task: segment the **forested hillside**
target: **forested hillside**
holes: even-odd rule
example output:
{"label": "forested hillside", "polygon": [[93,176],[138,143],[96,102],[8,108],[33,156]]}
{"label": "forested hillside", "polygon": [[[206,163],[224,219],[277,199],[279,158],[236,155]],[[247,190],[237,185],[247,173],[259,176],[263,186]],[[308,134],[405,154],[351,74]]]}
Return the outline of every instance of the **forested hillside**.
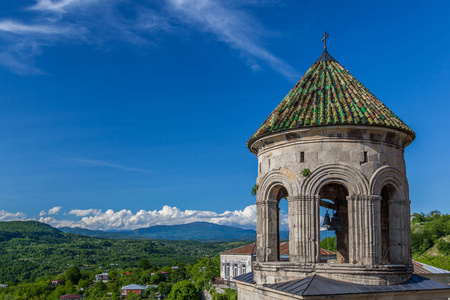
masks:
{"label": "forested hillside", "polygon": [[[86,270],[98,270],[114,268],[122,269],[135,266],[139,260],[145,258],[155,267],[166,266],[177,260],[183,263],[193,263],[196,259],[207,256],[211,257],[222,251],[243,245],[247,242],[235,242],[231,243],[219,242],[202,243],[197,241],[141,240],[114,239],[98,238],[62,232],[48,225],[34,221],[0,222],[0,283],[9,282],[29,282],[41,277],[48,277],[62,272],[72,265],[79,266]],[[411,224],[413,259],[441,268],[450,269],[450,215],[433,211],[428,214],[418,213],[413,214]],[[328,238],[328,245],[331,251],[336,249],[334,238]],[[325,239],[321,244],[323,248],[327,248]]]}
{"label": "forested hillside", "polygon": [[13,239],[24,239],[33,242],[46,243],[44,242],[53,243],[64,242],[66,239],[65,235],[59,230],[52,227],[46,224],[35,221],[11,221],[9,222],[0,222],[0,242],[7,241]]}
{"label": "forested hillside", "polygon": [[443,214],[438,211],[433,211],[427,214],[421,213],[414,213],[412,217],[411,226],[411,236],[413,259],[425,263],[448,270],[450,270],[450,214]]}
{"label": "forested hillside", "polygon": [[[421,213],[415,213],[412,215],[411,226],[411,239],[413,259],[439,268],[450,270],[450,214],[443,214],[438,211],[433,211],[427,214]],[[329,237],[321,241],[321,247],[332,251],[336,251],[336,237]]]}
{"label": "forested hillside", "polygon": [[185,263],[192,263],[200,257],[213,256],[221,251],[242,245],[242,242],[228,243],[217,242],[209,243],[204,243],[193,241],[142,240],[108,239],[90,237],[62,232],[45,224],[33,221],[25,222],[0,222],[0,283],[11,282],[29,282],[41,277],[48,277],[62,272],[72,265],[79,266],[86,270],[98,270],[114,268],[122,269],[135,266],[139,260],[145,258],[155,267],[170,265],[176,260]]}

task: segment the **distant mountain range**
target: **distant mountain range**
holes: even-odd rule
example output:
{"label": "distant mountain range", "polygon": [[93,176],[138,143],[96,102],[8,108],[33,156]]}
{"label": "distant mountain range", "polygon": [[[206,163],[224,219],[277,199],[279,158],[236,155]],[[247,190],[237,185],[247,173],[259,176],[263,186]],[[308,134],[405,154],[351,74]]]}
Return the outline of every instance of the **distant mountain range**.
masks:
{"label": "distant mountain range", "polygon": [[[256,231],[252,229],[246,229],[204,222],[197,222],[180,225],[159,225],[132,230],[116,231],[111,231],[93,230],[75,227],[75,228],[68,227],[54,228],[46,224],[35,221],[12,221],[8,222],[0,222],[0,241],[15,238],[40,239],[41,240],[56,241],[65,238],[63,233],[68,233],[94,237],[116,239],[148,239],[181,240],[212,241],[250,241],[256,239]],[[280,234],[281,239],[288,239],[288,231],[281,231]]]}
{"label": "distant mountain range", "polygon": [[127,231],[107,231],[93,230],[78,228],[63,227],[58,229],[66,233],[72,233],[96,237],[122,239],[155,239],[178,240],[222,241],[241,240],[256,240],[256,231],[251,229],[245,229],[234,227],[203,222],[195,222],[193,223],[178,225],[159,225]]}

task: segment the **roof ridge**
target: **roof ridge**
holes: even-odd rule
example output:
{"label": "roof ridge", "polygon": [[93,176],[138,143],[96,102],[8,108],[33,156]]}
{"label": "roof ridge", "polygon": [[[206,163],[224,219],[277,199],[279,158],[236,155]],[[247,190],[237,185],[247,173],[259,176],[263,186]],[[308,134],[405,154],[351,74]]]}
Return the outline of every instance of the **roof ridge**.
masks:
{"label": "roof ridge", "polygon": [[316,275],[317,274],[313,274],[313,275],[309,277],[311,278],[309,282],[301,294],[303,296],[304,294],[307,290],[311,284],[314,279],[315,279]]}
{"label": "roof ridge", "polygon": [[317,59],[315,63],[316,63],[324,61],[333,61],[337,62],[328,52],[327,50],[324,50],[320,57]]}

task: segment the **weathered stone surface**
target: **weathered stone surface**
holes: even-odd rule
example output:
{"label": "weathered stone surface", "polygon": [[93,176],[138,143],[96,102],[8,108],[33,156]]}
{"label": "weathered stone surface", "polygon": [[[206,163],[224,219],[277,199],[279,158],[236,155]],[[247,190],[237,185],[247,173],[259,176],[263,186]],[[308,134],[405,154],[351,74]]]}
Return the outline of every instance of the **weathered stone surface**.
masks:
{"label": "weathered stone surface", "polygon": [[[409,203],[408,186],[403,155],[403,148],[409,138],[406,133],[386,128],[361,126],[348,128],[342,125],[337,127],[300,129],[289,133],[291,135],[277,134],[258,139],[251,147],[257,153],[259,170],[257,181],[259,185],[257,200],[257,257],[253,267],[256,285],[292,280],[316,273],[326,277],[364,284],[376,284],[396,283],[407,279],[412,272],[411,263],[409,228]],[[345,215],[345,234],[337,233],[342,249],[338,247],[337,260],[334,264],[322,263],[320,256],[320,229],[319,204],[324,187],[327,187],[327,197],[336,202],[338,197],[342,203],[336,206],[341,217]],[[278,230],[279,224],[278,201],[286,197],[289,203],[290,251],[289,262],[279,261],[278,245],[279,241]],[[382,230],[381,221],[383,213],[388,216],[389,230]],[[386,263],[395,263],[400,268],[386,268]],[[389,191],[382,195],[382,190],[387,187]],[[386,206],[381,205],[382,201],[388,201]],[[384,240],[388,241],[384,248],[382,246]],[[338,192],[338,187],[347,194]],[[303,174],[309,168],[310,174]]]}

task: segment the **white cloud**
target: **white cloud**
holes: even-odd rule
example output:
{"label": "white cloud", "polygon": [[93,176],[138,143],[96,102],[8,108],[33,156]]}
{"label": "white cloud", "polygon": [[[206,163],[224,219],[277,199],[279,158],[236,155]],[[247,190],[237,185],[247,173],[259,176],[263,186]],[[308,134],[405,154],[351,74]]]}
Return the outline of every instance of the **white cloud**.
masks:
{"label": "white cloud", "polygon": [[20,220],[24,220],[27,218],[26,214],[22,213],[23,212],[12,213],[7,211],[1,210],[0,211],[0,221],[7,221]]}
{"label": "white cloud", "polygon": [[73,209],[68,213],[78,217],[82,217],[81,220],[63,220],[52,217],[45,217],[42,214],[39,221],[44,222],[56,227],[61,227],[65,226],[74,227],[79,227],[91,229],[109,230],[118,229],[129,229],[129,230],[157,225],[168,225],[183,224],[195,222],[208,222],[223,225],[251,228],[255,228],[256,224],[256,206],[252,205],[248,206],[242,210],[226,211],[222,213],[218,213],[210,211],[188,210],[183,211],[176,207],[171,207],[166,205],[160,210],[155,210],[151,211],[141,210],[135,213],[130,210],[124,209],[119,211],[115,211],[111,209],[104,211],[96,209]]}
{"label": "white cloud", "polygon": [[72,214],[76,216],[81,217],[87,216],[92,214],[96,215],[102,212],[100,211],[102,210],[94,209],[74,209],[70,211],[69,214]]}
{"label": "white cloud", "polygon": [[58,34],[66,34],[71,32],[71,29],[58,26],[43,25],[39,24],[34,25],[24,24],[23,23],[7,19],[7,20],[0,21],[0,31],[11,32],[9,33],[26,34],[47,34],[51,35]]}
{"label": "white cloud", "polygon": [[45,223],[53,227],[75,227],[74,225],[74,221],[70,220],[66,220],[56,219],[53,217],[41,217],[37,220],[40,222]]}
{"label": "white cloud", "polygon": [[39,216],[41,216],[41,217],[45,215],[55,215],[59,213],[62,208],[61,206],[57,206],[52,208],[47,211],[43,210],[40,212]]}
{"label": "white cloud", "polygon": [[220,40],[226,43],[230,46],[240,51],[246,58],[251,60],[251,67],[256,70],[261,67],[253,60],[255,59],[263,61],[275,70],[290,79],[297,79],[299,75],[292,67],[268,51],[257,42],[260,37],[260,32],[264,32],[263,28],[247,14],[242,11],[223,6],[224,1],[212,0],[168,0],[174,11],[180,14],[180,19],[198,25],[204,31],[213,33]]}
{"label": "white cloud", "polygon": [[62,208],[61,206],[59,206],[51,208],[48,212],[49,215],[54,215],[59,213]]}

